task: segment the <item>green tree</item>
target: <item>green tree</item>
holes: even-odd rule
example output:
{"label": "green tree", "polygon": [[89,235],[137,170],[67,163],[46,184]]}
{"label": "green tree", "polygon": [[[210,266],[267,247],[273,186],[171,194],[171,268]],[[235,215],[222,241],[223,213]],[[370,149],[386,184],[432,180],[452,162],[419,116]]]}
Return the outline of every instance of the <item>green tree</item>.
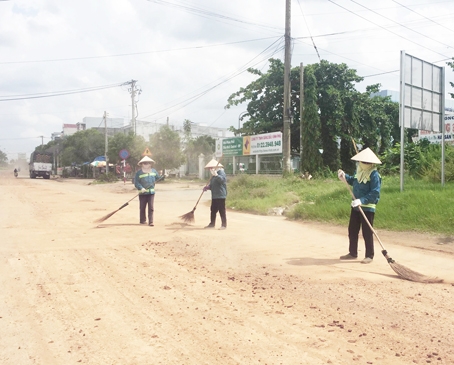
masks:
{"label": "green tree", "polygon": [[322,166],[322,161],[319,149],[321,148],[320,127],[320,119],[318,111],[317,98],[317,82],[314,73],[314,69],[312,66],[304,67],[304,107],[301,126],[302,130],[302,149],[301,172],[308,171],[312,173],[319,171]]}
{"label": "green tree", "polygon": [[190,172],[189,166],[191,162],[193,164],[198,167],[198,158],[201,153],[205,156],[210,156],[214,153],[215,145],[215,140],[209,136],[204,135],[202,136],[198,136],[197,138],[189,140],[184,149],[184,152],[186,156],[187,168],[186,174],[188,175]]}
{"label": "green tree", "polygon": [[190,120],[186,119],[185,119],[183,123],[183,128],[185,136],[185,137],[187,141],[191,139],[191,135],[192,123]]}
{"label": "green tree", "polygon": [[[452,61],[448,62],[447,61],[447,65],[449,65],[454,71],[454,62]],[[454,88],[454,83],[452,82],[450,82],[450,86]],[[454,98],[454,93],[450,93],[451,98]],[[454,58],[453,59],[454,61]]]}
{"label": "green tree", "polygon": [[192,123],[189,119],[185,119],[183,123],[183,127],[185,140],[183,141],[184,147],[184,152],[186,155],[186,175],[189,175],[190,169],[190,165],[192,157],[191,149],[192,141],[192,137],[191,133],[192,129]]}
{"label": "green tree", "polygon": [[[303,167],[311,171],[318,166],[334,171],[341,167],[349,170],[355,168],[351,158],[355,153],[352,137],[359,144],[371,147],[376,153],[381,153],[400,140],[398,124],[398,104],[393,102],[388,98],[377,97],[371,98],[371,94],[379,91],[379,84],[369,86],[364,94],[356,91],[355,84],[363,80],[353,69],[349,69],[346,64],[336,64],[323,60],[319,63],[305,66],[304,88],[305,92],[304,107],[305,118],[310,118],[310,127],[303,119],[303,148],[311,148],[312,153],[309,158],[315,161],[303,161],[309,165]],[[257,79],[230,96],[226,108],[246,102],[249,120],[244,123],[241,129],[230,128],[232,132],[251,135],[283,130],[283,82],[284,64],[279,60],[271,59],[267,73],[254,69],[248,69],[250,73],[256,75]],[[293,119],[291,126],[291,149],[293,155],[300,152],[300,117],[299,113],[300,75],[300,68],[296,67],[291,70],[290,80],[291,84],[291,112]],[[323,150],[321,165],[315,151]]]}
{"label": "green tree", "polygon": [[[355,119],[353,101],[357,93],[353,83],[362,81],[363,79],[357,75],[355,70],[349,69],[346,64],[334,64],[323,59],[319,64],[314,65],[318,88],[318,104],[320,111],[321,130],[323,154],[323,164],[332,171],[336,171],[340,166],[340,150],[338,146],[338,138],[345,139],[346,136],[351,136],[351,131],[354,127]],[[351,149],[345,142],[341,144],[341,148],[347,148],[349,152]],[[350,140],[348,145],[352,146]]]}
{"label": "green tree", "polygon": [[7,165],[8,161],[8,158],[6,153],[0,150],[0,165],[4,166]]}
{"label": "green tree", "polygon": [[186,148],[185,151],[192,159],[196,158],[196,160],[201,153],[205,156],[210,156],[214,154],[215,148],[215,140],[210,136],[206,135],[202,135],[194,139],[191,139]]}
{"label": "green tree", "polygon": [[369,147],[378,155],[382,154],[394,144],[400,141],[399,114],[399,104],[392,101],[390,97],[373,96],[371,95],[380,91],[380,83],[366,87],[366,92],[362,93],[355,92],[351,94],[351,98],[345,100],[347,108],[344,117],[348,119],[343,121],[342,128],[340,146],[340,155],[342,168],[352,172],[355,168],[355,165],[351,158],[356,153],[353,142],[360,145],[364,148]]}
{"label": "green tree", "polygon": [[[283,132],[283,110],[284,90],[283,86],[284,80],[284,65],[282,61],[278,59],[269,59],[270,65],[268,71],[265,73],[257,69],[249,68],[247,71],[259,77],[247,86],[232,94],[228,99],[228,103],[225,108],[229,108],[247,102],[248,104],[247,109],[249,120],[244,123],[240,129],[231,128],[229,129],[237,134],[250,135],[279,131]],[[299,67],[296,67],[291,70],[290,82],[291,92],[291,112],[294,121],[299,121]],[[299,123],[291,123],[291,149],[293,153],[299,153],[300,144],[299,131]]]}
{"label": "green tree", "polygon": [[150,136],[150,148],[152,153],[152,157],[156,162],[156,167],[161,170],[179,168],[184,163],[185,157],[181,150],[181,144],[179,135],[168,126],[163,125],[158,132]]}
{"label": "green tree", "polygon": [[142,154],[147,147],[146,141],[143,137],[134,135],[133,131],[126,134],[124,133],[116,133],[113,137],[109,138],[108,145],[108,158],[111,163],[120,162],[119,152],[124,149],[128,151],[130,155],[127,160],[127,161],[134,169],[137,165],[138,161],[142,158]]}
{"label": "green tree", "polygon": [[105,138],[103,134],[93,129],[89,129],[84,131],[80,131],[70,136],[64,138],[62,144],[63,150],[61,154],[61,164],[64,166],[68,166],[74,163],[77,164],[81,164],[92,161],[96,156],[104,155],[105,151]]}
{"label": "green tree", "polygon": [[[331,169],[336,169],[340,166],[338,140],[344,130],[345,135],[349,135],[354,114],[353,98],[357,93],[354,87],[354,82],[362,81],[355,70],[351,70],[344,64],[336,65],[323,60],[320,64],[312,65],[314,75],[316,79],[317,110],[320,120],[321,147],[323,151],[323,163]],[[271,59],[269,70],[265,73],[255,69],[248,69],[249,72],[258,76],[256,80],[230,96],[226,108],[248,102],[247,110],[250,118],[238,132],[245,134],[257,134],[275,131],[283,131],[283,82],[284,66],[281,60]],[[291,150],[293,154],[299,153],[300,145],[299,101],[300,87],[300,67],[296,67],[291,70],[290,80],[291,88],[291,112],[293,120],[291,127]],[[342,122],[348,122],[348,128],[342,128]],[[305,88],[310,86],[305,79]],[[307,102],[313,103],[313,99],[308,98]],[[353,148],[350,141],[347,148]],[[234,127],[230,130],[237,131]],[[314,109],[313,105],[308,108]]]}

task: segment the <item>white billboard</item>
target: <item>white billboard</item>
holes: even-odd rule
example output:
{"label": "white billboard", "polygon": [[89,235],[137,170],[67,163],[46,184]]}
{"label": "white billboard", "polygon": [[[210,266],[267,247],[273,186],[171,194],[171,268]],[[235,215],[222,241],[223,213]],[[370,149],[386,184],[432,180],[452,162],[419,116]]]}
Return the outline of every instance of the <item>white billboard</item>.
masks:
{"label": "white billboard", "polygon": [[[454,144],[454,113],[446,113],[444,118],[445,124],[444,122],[445,130],[445,143],[450,144]],[[428,142],[440,144],[442,143],[442,133],[437,133],[429,131],[423,130],[419,130],[418,135],[419,139],[426,139],[430,141]]]}
{"label": "white billboard", "polygon": [[443,101],[443,88],[444,84],[443,80],[444,72],[444,68],[433,64],[410,55],[402,51],[401,54],[401,108],[403,108],[403,112],[400,119],[401,125],[407,128],[437,132],[441,133],[442,127]]}
{"label": "white billboard", "polygon": [[250,154],[252,155],[269,154],[282,153],[282,132],[274,132],[270,133],[250,136],[250,144],[251,142],[250,150]]}

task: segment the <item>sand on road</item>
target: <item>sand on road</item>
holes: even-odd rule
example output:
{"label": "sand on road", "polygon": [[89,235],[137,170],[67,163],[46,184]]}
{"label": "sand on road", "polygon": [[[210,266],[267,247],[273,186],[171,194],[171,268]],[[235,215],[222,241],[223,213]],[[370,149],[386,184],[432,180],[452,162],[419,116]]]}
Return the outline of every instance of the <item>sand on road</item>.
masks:
{"label": "sand on road", "polygon": [[[98,226],[93,221],[118,208],[137,193],[130,182],[100,185],[90,184],[91,180],[59,179],[43,180],[3,173],[0,177],[0,365],[103,364],[133,365],[152,364],[205,364],[209,365],[252,364],[335,364],[454,364],[454,244],[451,237],[379,231],[379,235],[392,257],[402,264],[424,274],[444,278],[444,284],[424,284],[402,280],[393,272],[376,245],[376,257],[371,265],[363,265],[359,261],[343,262],[337,258],[347,252],[347,227],[319,223],[290,221],[280,216],[258,216],[228,210],[228,230],[202,229],[208,224],[210,195],[204,194],[195,212],[195,222],[188,226],[177,217],[192,210],[204,183],[168,182],[157,184],[154,227],[139,225],[138,199]],[[364,243],[360,242],[360,255],[364,253]]]}

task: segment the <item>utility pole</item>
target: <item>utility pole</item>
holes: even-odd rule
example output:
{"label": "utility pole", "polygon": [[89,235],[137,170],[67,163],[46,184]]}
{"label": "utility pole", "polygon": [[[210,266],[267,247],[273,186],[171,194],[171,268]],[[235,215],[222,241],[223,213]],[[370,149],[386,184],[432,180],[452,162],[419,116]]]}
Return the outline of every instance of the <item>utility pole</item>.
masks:
{"label": "utility pole", "polygon": [[304,67],[302,61],[300,64],[300,163],[299,167],[300,169],[300,173],[303,174],[304,173],[302,168],[303,166],[303,137],[303,128],[304,120],[303,122],[304,102]]}
{"label": "utility pole", "polygon": [[109,168],[107,152],[108,154],[108,144],[107,127],[107,115],[108,115],[105,110],[104,112],[103,119],[104,120],[105,132],[105,151],[106,169],[106,176],[108,176],[108,170]]}
{"label": "utility pole", "polygon": [[138,134],[137,133],[136,120],[136,115],[137,107],[135,99],[136,95],[140,95],[142,91],[141,89],[137,89],[136,86],[137,80],[132,80],[128,82],[126,82],[122,85],[131,85],[131,86],[128,90],[131,94],[131,106],[132,110],[131,119],[131,126],[133,130],[134,135]]}
{"label": "utility pole", "polygon": [[290,126],[291,122],[290,97],[290,88],[291,52],[291,37],[290,33],[291,25],[291,0],[286,0],[285,33],[285,49],[284,72],[284,99],[283,122],[283,174],[284,176],[292,171],[291,166],[291,141]]}

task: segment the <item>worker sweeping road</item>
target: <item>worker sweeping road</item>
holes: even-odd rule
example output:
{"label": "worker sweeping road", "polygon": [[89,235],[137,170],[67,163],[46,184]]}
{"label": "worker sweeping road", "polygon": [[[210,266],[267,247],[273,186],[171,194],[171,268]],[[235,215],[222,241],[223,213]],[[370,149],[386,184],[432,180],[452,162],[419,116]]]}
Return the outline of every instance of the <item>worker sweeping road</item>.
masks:
{"label": "worker sweeping road", "polygon": [[[360,228],[364,239],[366,251],[365,256],[361,263],[365,264],[372,263],[374,256],[374,244],[372,227],[374,219],[376,207],[380,197],[381,183],[381,178],[376,168],[376,164],[382,163],[369,147],[350,158],[358,162],[355,176],[350,176],[340,169],[338,171],[338,179],[345,180],[348,184],[353,186],[353,194],[355,198],[352,202],[348,229],[349,243],[349,253],[339,258],[342,260],[353,260],[358,258],[358,242]],[[370,224],[368,224],[358,207],[361,207]]]}
{"label": "worker sweeping road", "polygon": [[[136,188],[140,193],[139,197],[140,219],[140,224],[147,224],[147,212],[148,214],[148,226],[154,226],[153,220],[154,212],[155,182],[161,178],[161,177],[157,171],[153,167],[155,161],[146,155],[137,163],[141,168],[135,175],[134,183]],[[146,210],[148,205],[148,211]]]}
{"label": "worker sweeping road", "polygon": [[210,212],[210,224],[204,228],[215,228],[216,217],[218,212],[219,212],[221,219],[221,225],[220,229],[223,230],[227,228],[227,224],[226,211],[225,205],[227,194],[227,180],[226,175],[221,164],[217,160],[212,159],[205,167],[205,169],[209,169],[212,176],[209,183],[203,188],[203,191],[211,190],[212,199],[211,203]]}

